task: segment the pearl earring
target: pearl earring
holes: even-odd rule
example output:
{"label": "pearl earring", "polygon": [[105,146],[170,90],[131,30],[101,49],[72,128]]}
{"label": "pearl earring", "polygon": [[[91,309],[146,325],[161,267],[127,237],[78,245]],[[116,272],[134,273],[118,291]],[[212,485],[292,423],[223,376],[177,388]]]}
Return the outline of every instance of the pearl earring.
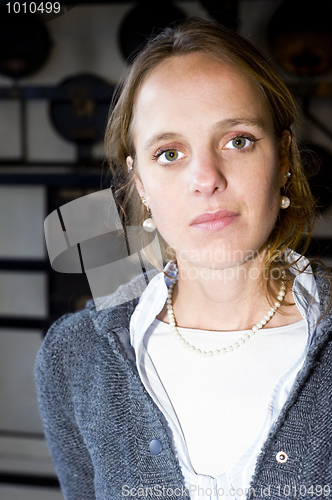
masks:
{"label": "pearl earring", "polygon": [[280,199],[280,207],[283,209],[287,209],[290,205],[290,201],[289,197],[288,197],[284,195],[282,195]]}
{"label": "pearl earring", "polygon": [[148,232],[152,232],[156,229],[156,225],[152,217],[152,215],[149,207],[148,206],[144,197],[142,197],[142,202],[146,207],[148,211],[148,213],[150,217],[144,220],[143,224],[143,228]]}

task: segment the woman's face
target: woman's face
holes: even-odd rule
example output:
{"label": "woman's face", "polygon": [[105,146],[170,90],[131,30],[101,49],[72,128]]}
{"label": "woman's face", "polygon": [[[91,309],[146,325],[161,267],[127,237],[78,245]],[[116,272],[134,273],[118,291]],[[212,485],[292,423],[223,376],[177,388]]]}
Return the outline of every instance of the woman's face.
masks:
{"label": "woman's face", "polygon": [[[178,259],[212,269],[222,269],[243,263],[259,255],[276,221],[280,205],[280,189],[285,183],[289,165],[287,156],[276,142],[271,113],[260,90],[242,73],[203,54],[197,53],[184,56],[174,56],[164,61],[152,71],[143,84],[136,102],[133,126],[133,137],[136,154],[136,184],[140,195],[146,199],[160,234],[176,252]],[[289,133],[284,133],[281,146],[286,150],[289,145]]]}

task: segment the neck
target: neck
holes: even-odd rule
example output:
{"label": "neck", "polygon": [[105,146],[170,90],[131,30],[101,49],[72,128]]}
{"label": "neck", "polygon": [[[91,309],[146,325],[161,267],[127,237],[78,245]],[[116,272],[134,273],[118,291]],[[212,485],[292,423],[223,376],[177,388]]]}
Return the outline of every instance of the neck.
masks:
{"label": "neck", "polygon": [[[194,263],[178,259],[179,278],[173,293],[173,307],[178,326],[208,330],[216,330],[220,331],[249,329],[266,314],[270,307],[266,294],[266,281],[263,275],[263,261],[261,257],[226,269],[215,270],[200,266]],[[280,281],[274,285],[278,291],[280,285]]]}

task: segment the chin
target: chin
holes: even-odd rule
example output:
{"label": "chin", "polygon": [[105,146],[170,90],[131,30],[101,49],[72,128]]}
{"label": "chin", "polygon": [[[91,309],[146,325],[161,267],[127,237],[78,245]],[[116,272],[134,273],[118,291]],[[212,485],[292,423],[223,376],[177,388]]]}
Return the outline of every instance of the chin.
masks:
{"label": "chin", "polygon": [[261,246],[256,246],[254,250],[244,246],[235,247],[230,244],[219,244],[201,249],[193,248],[190,250],[182,250],[176,253],[178,261],[185,263],[186,267],[195,267],[206,268],[212,270],[220,270],[232,269],[237,267],[242,268],[254,268],[261,271],[263,263],[266,245],[264,242]]}

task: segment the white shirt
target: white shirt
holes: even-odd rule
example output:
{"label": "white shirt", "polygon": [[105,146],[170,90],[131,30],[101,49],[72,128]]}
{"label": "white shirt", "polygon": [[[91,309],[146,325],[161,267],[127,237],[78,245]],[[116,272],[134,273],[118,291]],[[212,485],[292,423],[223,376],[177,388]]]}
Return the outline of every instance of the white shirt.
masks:
{"label": "white shirt", "polygon": [[[249,487],[258,455],[289,393],[297,374],[301,368],[315,333],[315,324],[319,317],[319,300],[314,279],[309,268],[307,272],[296,275],[293,287],[294,298],[304,320],[284,328],[262,329],[242,347],[227,355],[211,358],[202,358],[183,348],[167,330],[170,326],[155,319],[166,302],[170,280],[162,272],[153,278],[144,292],[132,316],[130,324],[131,343],[135,349],[137,366],[142,381],[152,398],[166,417],[172,434],[174,450],[179,461],[191,499],[224,499],[226,495],[238,500],[246,498],[245,489]],[[186,329],[179,329],[182,333],[196,336],[197,340],[190,339],[195,345],[204,340],[203,349],[213,349],[234,343],[244,332],[221,332],[226,344],[220,345],[220,333]],[[223,449],[231,450],[230,455],[218,461],[214,459],[219,453],[219,446],[213,447],[213,433],[217,431],[216,414],[222,414],[223,427],[215,440],[218,444],[228,437]],[[164,332],[161,342],[169,363],[174,370],[167,370],[160,354],[160,338],[157,333]],[[260,391],[257,411],[253,406],[252,384],[260,384]],[[202,399],[208,408],[200,407],[198,416],[194,397]],[[200,447],[210,450],[207,457],[202,460],[198,451]],[[239,407],[238,411],[221,411],[226,404]],[[193,450],[193,462],[203,470],[196,473],[188,451]],[[231,381],[227,376],[228,383],[221,385],[218,378],[225,379],[227,375],[233,374]],[[168,265],[165,271],[174,275],[175,270]],[[206,374],[199,384],[199,373],[205,370]],[[272,349],[278,350],[269,358],[265,355]],[[186,397],[181,405],[181,393],[186,390]],[[282,338],[286,339],[287,350],[280,343]],[[174,347],[171,359],[169,353],[172,340]],[[238,426],[246,420],[246,431]],[[256,359],[255,363],[248,365],[247,359]],[[301,259],[300,268],[307,263],[306,259]],[[172,383],[172,373],[179,372],[175,377]],[[287,330],[292,330],[292,336],[287,335]],[[241,384],[245,376],[247,385]],[[247,386],[248,398],[243,390]],[[262,380],[262,373],[269,375]],[[288,354],[282,360],[282,352]],[[190,426],[190,411],[193,417]],[[185,374],[191,375],[185,381]],[[224,425],[229,429],[225,434]],[[185,425],[181,427],[180,418]],[[232,336],[226,339],[224,334]],[[169,397],[173,398],[174,407]],[[201,419],[201,426],[196,427]],[[188,445],[185,438],[185,429]]]}

